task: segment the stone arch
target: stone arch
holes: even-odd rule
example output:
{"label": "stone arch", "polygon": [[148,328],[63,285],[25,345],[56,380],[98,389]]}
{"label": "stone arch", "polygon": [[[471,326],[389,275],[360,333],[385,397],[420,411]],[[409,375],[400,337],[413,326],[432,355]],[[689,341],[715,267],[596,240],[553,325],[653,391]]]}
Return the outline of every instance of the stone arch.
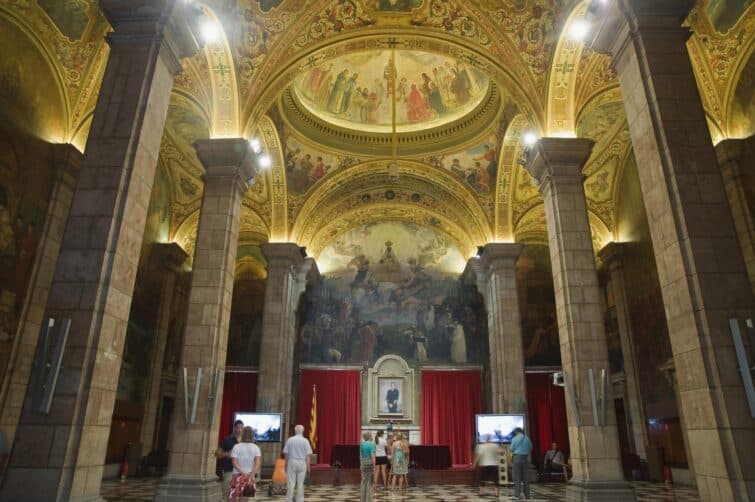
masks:
{"label": "stone arch", "polygon": [[573,23],[584,17],[589,3],[584,1],[576,5],[570,14],[561,31],[551,65],[548,86],[546,117],[544,132],[546,136],[574,136],[576,129],[576,90],[577,70],[584,47],[583,42],[569,39],[569,31]]}
{"label": "stone arch", "polygon": [[268,116],[263,116],[257,124],[256,133],[259,137],[265,150],[271,159],[271,166],[266,175],[270,192],[271,213],[270,242],[287,242],[289,236],[288,213],[287,204],[288,200],[287,183],[285,172],[285,165],[283,149],[276,127]]}
{"label": "stone arch", "polygon": [[519,114],[511,122],[505,133],[500,149],[498,182],[496,187],[495,208],[495,216],[493,238],[498,241],[508,241],[513,240],[513,229],[511,205],[514,197],[516,168],[523,149],[523,145],[521,139],[522,135],[530,125],[529,121],[524,114]]}

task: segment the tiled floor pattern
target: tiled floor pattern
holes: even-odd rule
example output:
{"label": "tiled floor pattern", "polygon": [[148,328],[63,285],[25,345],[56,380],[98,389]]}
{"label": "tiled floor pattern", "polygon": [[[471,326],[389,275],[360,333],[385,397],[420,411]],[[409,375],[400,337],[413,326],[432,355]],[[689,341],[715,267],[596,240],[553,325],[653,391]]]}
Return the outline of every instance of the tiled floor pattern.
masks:
{"label": "tiled floor pattern", "polygon": [[[378,491],[373,498],[374,502],[435,501],[473,501],[496,500],[488,487],[481,497],[478,488],[455,485],[435,486],[414,487],[402,492],[390,492]],[[145,501],[152,500],[156,485],[159,480],[155,479],[131,479],[123,483],[116,481],[103,481],[102,494],[106,501]],[[632,483],[635,490],[638,502],[698,502],[695,488],[679,487],[667,487],[660,483],[640,483]],[[348,485],[335,487],[327,485],[306,487],[305,498],[306,502],[347,501],[359,501],[359,485]],[[564,499],[565,484],[561,483],[532,485],[532,501],[559,501]],[[273,500],[282,501],[286,499],[282,496],[267,497],[266,483],[262,482],[258,486],[258,496],[249,500],[269,501]],[[513,488],[501,488],[499,500],[513,500]]]}

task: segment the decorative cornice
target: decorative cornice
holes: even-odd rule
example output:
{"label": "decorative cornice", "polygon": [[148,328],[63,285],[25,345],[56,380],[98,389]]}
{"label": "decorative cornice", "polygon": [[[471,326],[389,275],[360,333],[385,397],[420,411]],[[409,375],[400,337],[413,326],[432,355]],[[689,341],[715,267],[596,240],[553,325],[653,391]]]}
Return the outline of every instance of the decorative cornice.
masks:
{"label": "decorative cornice", "polygon": [[533,148],[529,155],[525,168],[537,181],[541,187],[551,180],[579,179],[580,184],[584,178],[582,171],[591,153],[595,142],[584,138],[541,138]]}

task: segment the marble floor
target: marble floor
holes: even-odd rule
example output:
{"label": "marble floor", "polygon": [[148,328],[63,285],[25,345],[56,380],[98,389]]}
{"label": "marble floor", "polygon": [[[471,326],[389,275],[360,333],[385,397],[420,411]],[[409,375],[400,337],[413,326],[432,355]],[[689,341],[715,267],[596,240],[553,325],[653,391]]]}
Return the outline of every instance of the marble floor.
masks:
{"label": "marble floor", "polygon": [[[478,488],[456,485],[412,487],[402,492],[390,492],[378,491],[373,498],[374,501],[446,501],[473,501],[496,500],[489,488],[481,495]],[[116,481],[104,481],[102,487],[102,497],[108,501],[147,501],[152,499],[158,480],[132,478],[123,483]],[[632,482],[638,502],[698,502],[696,489],[687,487],[667,487],[661,483]],[[305,488],[305,500],[309,502],[342,501],[359,501],[359,485],[334,486],[326,485],[318,485]],[[533,484],[531,501],[558,501],[564,499],[565,483]],[[281,501],[286,499],[282,496],[267,497],[267,484],[262,482],[258,485],[260,489],[257,497],[251,500],[267,501],[274,500]],[[513,488],[502,488],[498,500],[513,500]]]}

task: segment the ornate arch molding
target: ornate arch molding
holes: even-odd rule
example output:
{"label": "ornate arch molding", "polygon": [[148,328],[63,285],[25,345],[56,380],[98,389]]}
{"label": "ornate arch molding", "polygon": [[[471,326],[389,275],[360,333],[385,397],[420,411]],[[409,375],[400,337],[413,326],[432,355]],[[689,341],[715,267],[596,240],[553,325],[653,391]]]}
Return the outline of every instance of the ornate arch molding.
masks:
{"label": "ornate arch molding", "polygon": [[524,114],[519,114],[513,119],[506,132],[500,148],[498,182],[496,188],[495,204],[494,239],[500,241],[506,241],[513,240],[513,227],[511,206],[515,195],[516,167],[522,152],[523,146],[521,139],[523,132],[531,125]]}
{"label": "ornate arch molding", "polygon": [[576,91],[577,71],[584,47],[584,43],[569,39],[569,30],[572,24],[584,16],[589,2],[583,1],[575,6],[562,28],[551,65],[548,85],[545,136],[573,135],[576,130]]}
{"label": "ornate arch molding", "polygon": [[271,158],[271,167],[265,175],[270,192],[271,216],[271,225],[269,237],[271,242],[287,242],[289,234],[288,229],[288,196],[283,149],[276,127],[268,116],[263,116],[257,124],[256,134],[261,139],[265,150]]}
{"label": "ornate arch molding", "polygon": [[296,216],[292,233],[293,241],[300,242],[310,239],[328,219],[337,215],[330,216],[329,211],[341,212],[360,206],[369,207],[380,201],[406,201],[408,205],[429,208],[445,218],[459,222],[468,228],[467,232],[473,241],[480,243],[489,242],[491,234],[487,218],[470,188],[448,172],[414,161],[400,160],[398,178],[390,178],[384,160],[367,162],[339,170],[330,178],[319,184],[313,189]]}
{"label": "ornate arch molding", "polygon": [[[521,243],[549,245],[545,215],[545,208],[543,203],[539,203],[530,208],[519,220],[515,232],[515,241]],[[613,235],[609,229],[600,218],[592,211],[588,209],[588,215],[594,252],[596,252],[613,240]]]}
{"label": "ornate arch molding", "polygon": [[508,68],[492,57],[490,53],[460,38],[416,27],[388,28],[382,27],[362,30],[358,33],[350,32],[317,42],[309,50],[293,55],[277,64],[275,72],[266,80],[257,100],[252,104],[247,103],[242,118],[245,131],[253,130],[255,124],[276,101],[283,90],[289,86],[294,77],[325,61],[333,59],[346,53],[363,50],[394,48],[430,52],[460,59],[490,76],[512,99],[532,121],[541,124],[544,116],[541,103],[536,96],[528,95]]}
{"label": "ornate arch molding", "polygon": [[238,137],[241,131],[239,117],[240,108],[238,82],[236,75],[236,69],[229,43],[223,26],[215,12],[208,5],[202,4],[202,10],[220,29],[222,35],[215,43],[205,43],[203,51],[207,60],[212,91],[212,108],[211,137],[215,138],[230,137]]}

